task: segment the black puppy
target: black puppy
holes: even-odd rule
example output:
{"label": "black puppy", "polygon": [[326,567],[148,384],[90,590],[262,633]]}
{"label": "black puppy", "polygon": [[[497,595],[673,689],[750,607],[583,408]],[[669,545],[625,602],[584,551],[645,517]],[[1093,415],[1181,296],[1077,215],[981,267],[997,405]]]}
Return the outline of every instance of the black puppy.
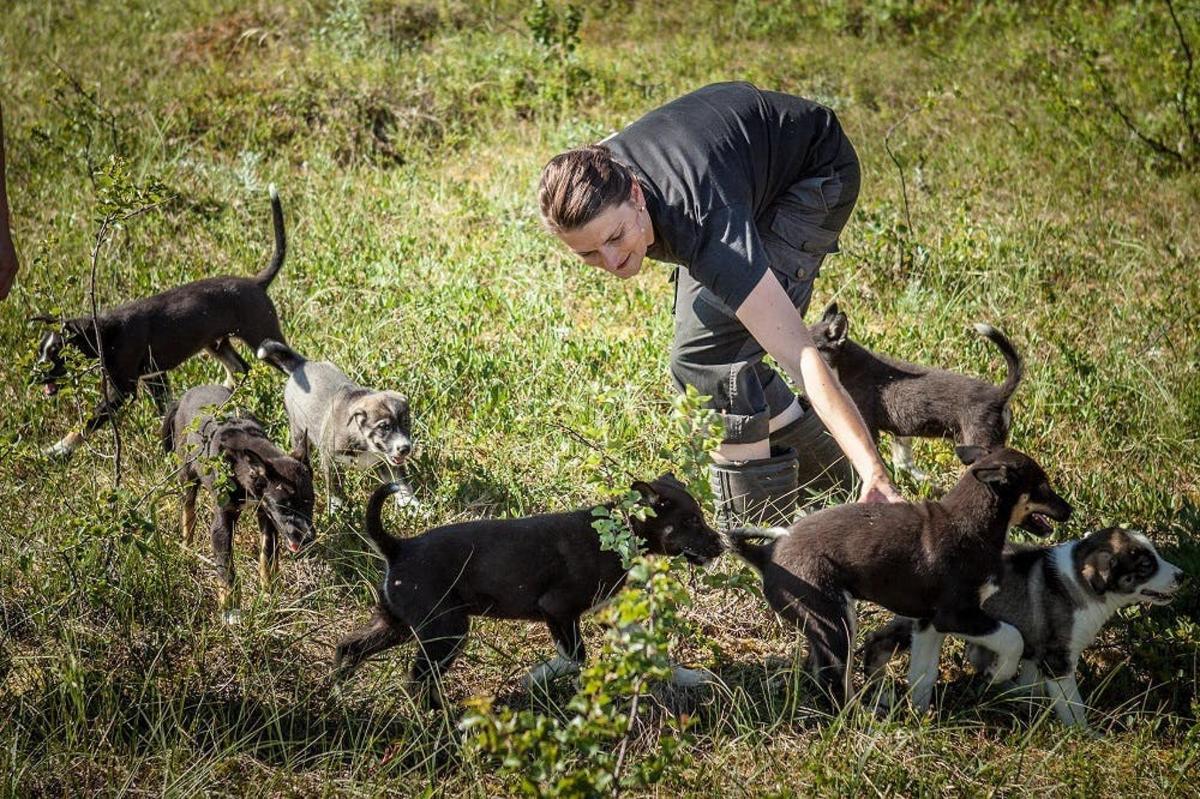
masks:
{"label": "black puppy", "polygon": [[[1044,516],[1065,522],[1072,507],[1051,489],[1043,469],[1030,458],[1012,448],[987,453],[978,447],[958,447],[959,457],[971,467],[940,501],[890,504],[850,504],[829,508],[798,520],[788,529],[729,531],[735,550],[762,574],[764,594],[774,610],[804,630],[810,644],[810,663],[819,682],[829,691],[840,682],[843,697],[849,697],[849,659],[856,631],[854,600],[866,600],[905,616],[929,621],[939,633],[954,634],[997,653],[992,681],[1010,680],[1019,665],[1023,644],[1018,629],[989,615],[980,605],[997,590],[1003,571],[1002,552],[1009,526],[1019,526],[1041,537],[1052,531]],[[936,672],[911,681],[917,706],[926,707]],[[749,543],[762,538],[774,539],[763,546]]]}
{"label": "black puppy", "polygon": [[[99,359],[103,349],[103,365],[109,375],[106,390],[82,432],[72,432],[45,451],[50,456],[67,457],[94,431],[112,418],[126,400],[134,395],[142,379],[161,413],[169,399],[166,373],[203,349],[222,363],[229,375],[225,385],[232,386],[235,373],[247,372],[248,366],[229,341],[234,336],[256,349],[265,337],[283,341],[276,309],[266,291],[283,264],[286,248],[282,208],[275,186],[270,187],[275,249],[269,265],[252,278],[229,276],[202,279],[99,312],[95,321],[89,316],[70,319],[41,339],[35,373],[46,395],[53,395],[66,372],[62,352],[63,346],[72,345],[88,358]],[[56,321],[38,316],[37,321]]]}
{"label": "black puppy", "polygon": [[848,338],[848,319],[833,302],[810,331],[815,344],[857,406],[867,426],[876,440],[880,431],[893,435],[893,464],[898,471],[907,471],[917,479],[926,479],[912,460],[911,437],[950,438],[957,444],[993,448],[1003,446],[1007,441],[1012,420],[1008,404],[1024,373],[1021,359],[1009,340],[991,325],[977,324],[974,329],[1001,350],[1009,372],[1001,385],[941,369],[918,365],[870,351]]}
{"label": "black puppy", "polygon": [[263,582],[271,580],[277,569],[278,537],[281,533],[288,549],[295,553],[315,539],[311,523],[314,501],[312,474],[305,451],[285,455],[267,437],[258,420],[231,408],[223,414],[232,392],[226,386],[206,385],[190,389],[165,413],[160,434],[165,451],[174,451],[180,460],[179,479],[183,484],[182,529],[185,542],[192,544],[195,524],[195,504],[201,483],[214,493],[215,508],[211,531],[213,553],[219,581],[218,597],[221,610],[230,612],[234,597],[235,573],[232,558],[232,542],[235,524],[247,504],[255,505],[261,537],[259,569]]}
{"label": "black puppy", "polygon": [[[384,531],[380,519],[381,505],[398,486],[390,484],[377,488],[368,502],[365,529],[388,564],[371,623],[346,635],[337,645],[336,662],[342,674],[348,674],[365,658],[402,643],[415,635],[421,645],[411,672],[415,681],[426,686],[450,667],[464,644],[472,615],[546,622],[563,662],[552,668],[551,676],[536,669],[534,680],[578,670],[586,656],[579,626],[580,616],[610,598],[624,583],[627,573],[617,552],[602,549],[591,509],[514,519],[480,520],[438,527],[412,539],[396,539]],[[654,512],[644,520],[631,519],[633,530],[651,554],[684,555],[692,564],[704,564],[724,551],[718,534],[706,524],[699,504],[670,473],[649,483],[638,481],[631,486]]]}

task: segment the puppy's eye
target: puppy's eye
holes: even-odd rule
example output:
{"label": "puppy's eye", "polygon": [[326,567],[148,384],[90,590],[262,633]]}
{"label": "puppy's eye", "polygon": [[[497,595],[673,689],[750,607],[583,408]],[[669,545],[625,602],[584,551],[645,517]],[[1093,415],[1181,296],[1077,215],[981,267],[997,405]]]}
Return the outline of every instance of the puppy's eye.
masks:
{"label": "puppy's eye", "polygon": [[390,431],[391,427],[391,422],[386,420],[377,425],[377,430],[382,433],[386,433]]}

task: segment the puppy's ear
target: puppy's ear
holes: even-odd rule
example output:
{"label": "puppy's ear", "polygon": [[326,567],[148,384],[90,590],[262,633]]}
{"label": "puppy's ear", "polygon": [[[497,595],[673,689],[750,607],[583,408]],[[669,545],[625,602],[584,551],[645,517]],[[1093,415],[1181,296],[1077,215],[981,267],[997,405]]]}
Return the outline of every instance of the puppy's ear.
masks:
{"label": "puppy's ear", "polygon": [[661,496],[650,484],[643,481],[637,481],[632,484],[631,488],[641,494],[646,504],[655,505],[661,500]]}
{"label": "puppy's ear", "polygon": [[1086,558],[1081,568],[1081,576],[1097,595],[1103,595],[1108,587],[1112,569],[1112,554],[1105,550],[1098,550]]}
{"label": "puppy's ear", "polygon": [[356,410],[349,418],[347,426],[362,431],[367,421],[367,415],[365,411],[361,410]]}
{"label": "puppy's ear", "polygon": [[1009,480],[1009,469],[1005,464],[983,467],[975,469],[971,472],[977,480],[987,485],[994,487],[1002,486],[1007,484]]}
{"label": "puppy's ear", "polygon": [[825,309],[822,316],[821,321],[831,321],[840,314],[839,308],[837,302],[832,302]]}
{"label": "puppy's ear", "polygon": [[656,481],[676,488],[685,489],[684,484],[675,476],[673,472],[666,472],[658,477]]}
{"label": "puppy's ear", "polygon": [[986,448],[974,445],[961,445],[955,447],[955,452],[957,456],[963,464],[969,466],[977,461],[986,455],[988,451]]}
{"label": "puppy's ear", "polygon": [[846,341],[848,334],[848,319],[844,314],[838,313],[831,318],[827,327],[825,335],[830,344],[837,346],[841,346]]}

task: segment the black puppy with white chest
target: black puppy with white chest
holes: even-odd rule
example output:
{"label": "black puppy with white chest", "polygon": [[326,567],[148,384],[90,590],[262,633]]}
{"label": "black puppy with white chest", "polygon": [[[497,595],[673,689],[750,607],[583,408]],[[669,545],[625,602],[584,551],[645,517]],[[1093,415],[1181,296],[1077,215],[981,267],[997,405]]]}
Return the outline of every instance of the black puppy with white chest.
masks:
{"label": "black puppy with white chest", "polygon": [[[804,630],[810,645],[810,663],[820,684],[838,700],[833,688],[840,684],[843,698],[850,696],[848,663],[856,631],[854,600],[868,600],[903,616],[927,620],[940,633],[956,635],[997,653],[993,681],[1009,680],[1018,668],[1023,640],[1016,628],[993,617],[980,606],[996,589],[1003,573],[1002,552],[1009,526],[1018,526],[1042,537],[1052,532],[1046,517],[1065,522],[1072,507],[1051,489],[1043,469],[1029,457],[1011,448],[986,453],[980,448],[959,447],[959,455],[970,468],[940,501],[890,504],[849,504],[826,509],[801,519],[788,528],[733,530],[729,534],[736,551],[762,574],[764,595],[774,610]],[[913,679],[914,689],[932,690]],[[772,539],[762,546],[752,540]]]}
{"label": "black puppy with white chest", "polygon": [[[550,676],[536,669],[536,679],[576,671],[586,658],[579,625],[581,615],[610,598],[624,583],[627,573],[617,552],[602,549],[591,508],[515,519],[480,520],[438,527],[412,539],[396,539],[383,530],[380,517],[382,504],[397,487],[393,484],[377,488],[367,504],[366,531],[388,564],[371,623],[346,635],[337,645],[336,662],[342,674],[347,674],[365,658],[416,637],[420,645],[412,671],[413,680],[426,685],[448,669],[464,645],[472,616],[543,621],[548,626],[560,655]],[[706,524],[699,504],[672,475],[665,475],[649,483],[636,481],[632,486],[653,513],[643,520],[631,519],[633,530],[651,554],[684,555],[692,564],[704,564],[724,551],[718,534]]]}
{"label": "black puppy with white chest", "polygon": [[911,437],[949,438],[959,445],[993,448],[1006,445],[1011,424],[1009,402],[1023,375],[1023,364],[1011,342],[997,329],[980,322],[974,329],[999,349],[1009,369],[1005,380],[999,385],[942,369],[918,365],[870,351],[848,337],[848,318],[834,303],[827,307],[820,321],[810,328],[814,343],[856,405],[873,437],[882,431],[893,435],[893,462],[896,470],[909,472],[915,479],[926,479],[912,459]]}
{"label": "black puppy with white chest", "polygon": [[225,411],[231,396],[230,388],[217,385],[203,385],[191,389],[169,408],[162,422],[161,441],[166,452],[175,452],[180,461],[179,478],[184,487],[182,529],[185,542],[191,544],[194,535],[196,498],[202,483],[214,494],[215,507],[211,530],[213,554],[219,581],[218,601],[222,611],[230,611],[234,598],[235,576],[232,554],[233,532],[238,519],[247,505],[255,508],[261,536],[259,572],[265,584],[277,571],[277,553],[280,535],[290,552],[298,552],[315,538],[311,523],[314,501],[312,474],[305,451],[286,454],[277,448],[254,417],[232,408]]}
{"label": "black puppy with white chest", "polygon": [[[233,347],[229,338],[236,336],[255,349],[266,337],[283,341],[276,310],[266,290],[283,265],[286,249],[282,207],[274,186],[270,187],[275,246],[270,264],[253,277],[226,276],[202,279],[99,312],[95,318],[84,316],[63,321],[60,328],[42,336],[34,375],[47,395],[53,395],[66,372],[62,349],[71,345],[89,359],[100,359],[109,379],[105,383],[105,393],[81,432],[72,432],[46,450],[46,454],[66,458],[82,443],[85,437],[113,418],[122,405],[136,393],[139,381],[144,382],[161,413],[166,407],[169,392],[166,373],[203,349],[223,364],[228,376],[226,385],[233,386],[234,375],[250,368]],[[56,321],[38,316],[37,321]]]}

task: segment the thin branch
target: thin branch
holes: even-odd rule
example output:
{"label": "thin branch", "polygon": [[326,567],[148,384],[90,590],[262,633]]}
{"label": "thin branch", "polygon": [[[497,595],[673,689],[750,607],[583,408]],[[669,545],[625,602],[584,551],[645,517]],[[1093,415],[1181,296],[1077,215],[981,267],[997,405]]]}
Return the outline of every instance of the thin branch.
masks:
{"label": "thin branch", "polygon": [[[96,280],[100,250],[107,236],[112,220],[112,216],[106,216],[103,220],[96,236],[91,259],[91,268],[89,288],[89,297],[91,309],[91,323],[95,335],[97,351],[101,374],[101,392],[104,403],[111,404],[109,389],[112,386],[114,394],[119,392],[112,381],[107,364],[101,327],[98,318],[98,307],[96,297]],[[110,410],[110,421],[114,434],[115,444],[114,485],[120,487],[122,444],[116,410]]]}
{"label": "thin branch", "polygon": [[1083,62],[1085,67],[1097,82],[1101,92],[1103,104],[1119,118],[1128,131],[1158,154],[1183,162],[1183,155],[1169,147],[1164,143],[1143,133],[1126,111],[1119,104],[1114,90],[1097,63],[1095,58],[1085,47],[1070,36],[1057,33],[1058,39],[1071,48]]}
{"label": "thin branch", "polygon": [[632,474],[606,453],[600,445],[592,441],[574,429],[558,421],[552,421],[551,425],[563,431],[580,443],[596,452],[610,469],[622,474],[630,481],[635,479]]}
{"label": "thin branch", "polygon": [[1194,58],[1186,36],[1175,10],[1173,0],[1165,0],[1169,12],[1179,40],[1180,47],[1184,54],[1187,63],[1184,79],[1177,96],[1177,102],[1181,116],[1193,146],[1200,145],[1194,120],[1188,110],[1188,101],[1192,86],[1192,78],[1194,70]]}
{"label": "thin branch", "polygon": [[641,694],[640,681],[632,698],[628,723],[619,747],[617,760],[613,772],[613,799],[617,799],[620,793],[620,778],[626,754],[628,741],[637,717],[638,702]]}
{"label": "thin branch", "polygon": [[907,228],[910,235],[913,230],[906,181],[903,167],[890,145],[891,136],[895,131],[920,109],[920,105],[910,109],[904,116],[889,127],[884,139],[885,149],[898,171],[901,183],[903,204]]}

